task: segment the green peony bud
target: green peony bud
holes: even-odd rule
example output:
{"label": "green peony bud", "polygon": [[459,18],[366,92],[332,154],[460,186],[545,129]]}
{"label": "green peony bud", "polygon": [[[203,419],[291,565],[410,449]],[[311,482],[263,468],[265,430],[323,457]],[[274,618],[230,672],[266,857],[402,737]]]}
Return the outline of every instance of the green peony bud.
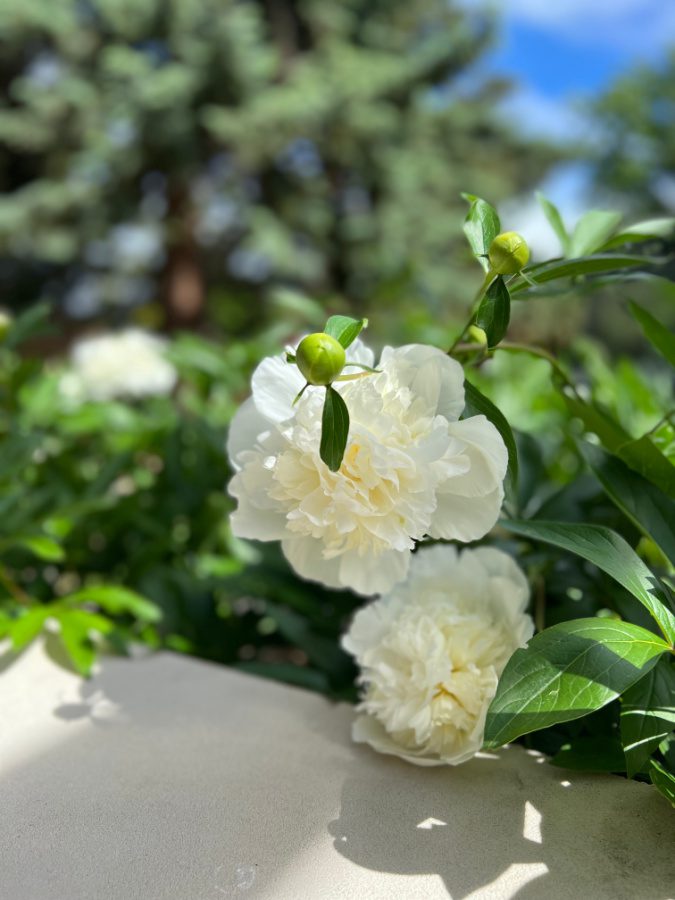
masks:
{"label": "green peony bud", "polygon": [[313,333],[304,338],[299,345],[296,352],[296,361],[298,368],[309,384],[320,386],[330,385],[341,372],[346,362],[345,351],[341,344],[334,338],[324,333]]}
{"label": "green peony bud", "polygon": [[13,321],[11,316],[7,313],[1,310],[0,311],[0,341],[4,340],[10,329]]}
{"label": "green peony bud", "polygon": [[526,265],[529,259],[529,248],[524,238],[516,232],[505,232],[496,236],[489,247],[488,256],[490,268],[493,272],[502,275],[516,274]]}

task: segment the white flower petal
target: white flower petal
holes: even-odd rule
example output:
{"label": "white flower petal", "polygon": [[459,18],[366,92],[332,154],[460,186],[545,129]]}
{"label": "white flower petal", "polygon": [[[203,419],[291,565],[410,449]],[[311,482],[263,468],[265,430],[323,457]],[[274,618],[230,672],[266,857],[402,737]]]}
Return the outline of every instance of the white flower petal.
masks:
{"label": "white flower petal", "polygon": [[405,578],[408,568],[411,554],[407,551],[387,551],[375,557],[371,556],[361,556],[355,551],[344,553],[340,558],[339,575],[341,583],[349,586],[355,592],[364,596],[370,596],[387,592],[398,582]]}
{"label": "white flower petal", "polygon": [[504,496],[501,485],[490,493],[480,497],[468,497],[446,493],[439,494],[437,506],[428,535],[434,539],[457,540],[466,543],[480,539],[492,529],[498,520]]}
{"label": "white flower petal", "polygon": [[482,747],[487,709],[497,689],[498,678],[512,653],[529,638],[534,624],[521,607],[524,576],[510,557],[494,549],[464,550],[459,556],[451,547],[422,547],[414,557],[406,582],[357,613],[341,645],[354,656],[361,670],[360,681],[364,688],[353,735],[355,741],[367,743],[380,752],[396,756],[416,765],[460,764],[473,756]]}
{"label": "white flower petal", "polygon": [[440,349],[425,345],[413,344],[394,349],[389,347],[384,349],[382,356],[382,364],[393,364],[403,373],[400,379],[416,396],[424,398],[432,415],[442,415],[452,422],[458,419],[465,407],[464,386],[464,374],[461,365]]}
{"label": "white flower petal", "polygon": [[286,537],[282,542],[282,549],[285,556],[296,572],[304,578],[321,583],[327,587],[338,588],[343,586],[339,576],[339,558],[325,559],[323,555],[321,542],[311,537]]}
{"label": "white flower petal", "polygon": [[367,743],[378,752],[388,755],[392,755],[412,764],[425,767],[433,767],[447,764],[445,760],[438,758],[428,757],[404,751],[388,734],[382,725],[372,716],[360,715],[355,720],[352,726],[352,740],[357,743]]}
{"label": "white flower petal", "polygon": [[[360,338],[356,338],[354,342],[346,349],[346,357],[348,362],[352,362],[368,366],[372,368],[375,364],[375,359],[374,354],[371,349],[366,346]],[[352,374],[349,369],[346,374]]]}
{"label": "white flower petal", "polygon": [[248,398],[237,411],[232,419],[228,433],[227,446],[227,453],[233,465],[236,469],[240,468],[237,462],[237,458],[241,452],[251,450],[257,442],[260,436],[265,434],[270,427],[269,422],[261,415],[252,398]]}
{"label": "white flower petal", "polygon": [[[301,576],[335,587],[349,588],[364,595],[386,592],[406,575],[411,549],[427,534],[470,541],[481,537],[495,522],[501,502],[501,483],[506,465],[506,452],[498,432],[483,417],[455,422],[463,407],[463,375],[460,366],[439,350],[413,345],[384,351],[379,373],[338,384],[350,414],[349,438],[340,471],[331,473],[320,457],[323,392],[312,387],[294,407],[293,400],[303,385],[298,370],[281,356],[263,361],[253,376],[253,403],[261,418],[257,420],[249,402],[233,421],[228,445],[234,468],[240,469],[237,493],[247,508],[234,522],[249,535],[260,517],[273,516],[273,526],[260,524],[260,540],[270,540],[283,516],[286,558]],[[372,354],[358,340],[350,349],[349,358],[372,364]],[[249,506],[262,512],[256,519]]]}
{"label": "white flower petal", "polygon": [[506,474],[508,463],[508,453],[500,434],[492,423],[487,420],[485,416],[480,415],[449,424],[449,434],[460,440],[463,446],[461,455],[468,458],[470,465],[467,471],[447,484],[447,489],[453,493],[471,497],[478,497],[492,492],[496,486],[502,483]]}
{"label": "white flower petal", "polygon": [[305,383],[304,379],[296,365],[287,362],[284,355],[265,358],[257,367],[252,377],[253,398],[256,406],[261,414],[272,423],[280,423],[289,419],[294,415],[293,401]]}

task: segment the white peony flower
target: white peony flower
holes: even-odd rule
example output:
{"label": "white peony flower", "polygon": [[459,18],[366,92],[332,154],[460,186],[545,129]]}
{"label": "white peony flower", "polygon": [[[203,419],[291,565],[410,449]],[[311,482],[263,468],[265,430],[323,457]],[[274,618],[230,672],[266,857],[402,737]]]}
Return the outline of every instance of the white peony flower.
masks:
{"label": "white peony flower", "polygon": [[422,548],[413,558],[407,582],[357,612],[348,633],[342,638],[343,647],[356,658],[364,691],[353,730],[353,740],[368,743],[379,752],[395,755],[417,765],[459,764],[471,758],[482,747],[486,713],[497,687],[498,678],[511,655],[531,637],[534,629],[532,619],[524,612],[530,595],[524,574],[508,554],[486,547],[464,550],[460,555],[449,545]]}
{"label": "white peony flower", "polygon": [[[464,408],[463,369],[439,349],[420,345],[384,349],[377,374],[334,385],[346,402],[350,416],[349,439],[340,471],[332,473],[319,457],[324,390],[310,387],[293,408],[293,400],[305,383],[301,373],[281,356],[264,359],[253,374],[253,395],[238,412],[231,425],[228,449],[235,473],[228,490],[239,502],[231,524],[236,536],[266,541],[281,540],[284,554],[299,575],[335,588],[349,588],[365,596],[385,592],[406,576],[413,546],[426,535],[468,542],[482,537],[496,522],[502,501],[508,453],[498,431],[483,415],[457,421]],[[373,366],[373,354],[358,340],[347,351],[348,360]]]}
{"label": "white peony flower", "polygon": [[137,397],[169,394],[177,381],[177,373],[174,367],[164,356],[166,343],[163,339],[137,328],[129,328],[121,331],[82,339],[75,343],[71,352],[71,370],[62,377],[60,384],[60,390],[65,399],[78,403],[84,400],[105,401],[119,397]]}

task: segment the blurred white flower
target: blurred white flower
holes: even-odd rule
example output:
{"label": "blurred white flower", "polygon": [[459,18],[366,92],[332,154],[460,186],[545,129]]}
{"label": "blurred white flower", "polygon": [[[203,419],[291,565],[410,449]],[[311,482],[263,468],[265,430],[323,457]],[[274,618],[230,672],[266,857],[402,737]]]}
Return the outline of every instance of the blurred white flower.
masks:
{"label": "blurred white flower", "polygon": [[[332,473],[319,457],[323,389],[309,388],[294,408],[291,403],[304,384],[302,374],[281,356],[264,359],[253,374],[253,395],[238,412],[231,425],[228,449],[236,473],[228,489],[239,502],[231,522],[236,536],[266,541],[281,540],[284,554],[299,575],[335,588],[349,588],[365,596],[384,592],[406,577],[412,548],[423,536],[470,541],[480,538],[496,523],[502,501],[508,453],[498,432],[483,415],[458,421],[464,407],[463,371],[460,365],[436,348],[418,345],[384,349],[378,374],[334,385],[346,401],[350,415],[349,439],[340,471]],[[348,360],[373,366],[373,354],[358,340],[347,351]]]}
{"label": "blurred white flower", "polygon": [[62,397],[73,403],[79,403],[85,400],[104,401],[119,397],[137,398],[152,395],[162,395],[170,393],[177,381],[177,373],[174,367],[165,357],[166,342],[160,338],[137,328],[129,328],[121,331],[82,339],[72,347],[70,371],[61,378],[59,387]]}
{"label": "blurred white flower", "polygon": [[408,580],[389,594],[359,610],[341,644],[354,656],[361,669],[360,681],[364,689],[353,731],[354,741],[368,743],[379,752],[395,755],[417,765],[460,764],[473,756],[482,746],[487,709],[495,693],[499,676],[513,652],[526,643],[533,633],[533,621],[525,612],[529,594],[526,578],[511,556],[491,548],[466,549],[459,555],[452,546],[439,545],[423,548],[413,557]]}

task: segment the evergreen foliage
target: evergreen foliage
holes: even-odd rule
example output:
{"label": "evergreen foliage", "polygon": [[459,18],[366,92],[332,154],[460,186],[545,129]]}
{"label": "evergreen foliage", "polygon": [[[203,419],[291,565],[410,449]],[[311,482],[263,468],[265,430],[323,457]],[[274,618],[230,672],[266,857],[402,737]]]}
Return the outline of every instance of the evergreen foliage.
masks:
{"label": "evergreen foliage", "polygon": [[471,92],[464,88],[466,72],[489,44],[491,27],[444,0],[326,3],[321,0],[143,0],[6,0],[0,9],[0,74],[6,95],[0,106],[1,186],[5,195],[0,206],[0,269],[5,295],[18,305],[45,295],[80,316],[96,312],[101,304],[122,308],[161,298],[170,324],[186,324],[201,317],[206,296],[215,299],[214,313],[234,330],[258,321],[268,288],[284,283],[320,297],[348,296],[360,311],[366,298],[386,300],[389,311],[399,295],[429,302],[466,299],[466,288],[448,291],[448,274],[458,257],[468,263],[459,228],[460,188],[474,185],[498,200],[533,184],[554,156],[550,148],[524,143],[496,121],[493,108],[506,86],[493,82]]}

